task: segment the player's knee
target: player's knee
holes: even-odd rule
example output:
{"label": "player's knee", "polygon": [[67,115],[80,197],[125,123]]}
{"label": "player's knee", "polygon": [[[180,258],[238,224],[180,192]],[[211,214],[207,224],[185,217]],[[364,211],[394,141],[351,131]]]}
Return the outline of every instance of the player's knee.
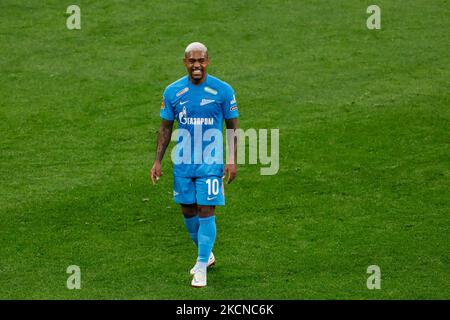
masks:
{"label": "player's knee", "polygon": [[207,217],[212,216],[214,215],[215,207],[216,206],[198,206],[198,215],[201,217]]}
{"label": "player's knee", "polygon": [[186,204],[188,205],[182,204],[181,206],[182,214],[187,218],[192,217],[196,215],[197,215],[198,208],[197,210],[197,204]]}

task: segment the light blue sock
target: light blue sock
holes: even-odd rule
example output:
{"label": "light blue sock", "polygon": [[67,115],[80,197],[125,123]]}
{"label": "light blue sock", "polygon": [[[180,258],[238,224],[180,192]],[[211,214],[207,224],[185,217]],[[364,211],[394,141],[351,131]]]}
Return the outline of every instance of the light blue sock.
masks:
{"label": "light blue sock", "polygon": [[216,237],[216,231],[215,216],[211,216],[209,217],[200,217],[199,220],[200,225],[198,231],[198,257],[197,261],[201,263],[207,263],[215,241]]}
{"label": "light blue sock", "polygon": [[185,216],[184,219],[185,225],[187,229],[191,239],[193,240],[196,246],[198,246],[198,239],[199,221],[199,217],[197,216],[186,218]]}

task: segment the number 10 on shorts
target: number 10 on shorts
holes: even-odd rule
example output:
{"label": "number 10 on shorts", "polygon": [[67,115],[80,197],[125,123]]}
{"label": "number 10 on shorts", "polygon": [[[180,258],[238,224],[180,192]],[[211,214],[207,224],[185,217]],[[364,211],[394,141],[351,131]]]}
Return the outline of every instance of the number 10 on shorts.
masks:
{"label": "number 10 on shorts", "polygon": [[219,191],[219,182],[217,178],[213,179],[210,178],[206,180],[206,182],[208,190],[208,195],[218,195]]}
{"label": "number 10 on shorts", "polygon": [[198,204],[202,205],[211,205],[215,206],[218,205],[222,206],[225,204],[223,184],[222,178],[213,176],[215,177],[207,177],[201,180],[201,184],[198,187]]}

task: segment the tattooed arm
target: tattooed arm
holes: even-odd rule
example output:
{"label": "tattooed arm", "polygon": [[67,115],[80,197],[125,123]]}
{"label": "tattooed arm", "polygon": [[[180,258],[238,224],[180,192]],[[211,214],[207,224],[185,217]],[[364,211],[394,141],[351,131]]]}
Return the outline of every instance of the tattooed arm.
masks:
{"label": "tattooed arm", "polygon": [[173,121],[162,120],[159,131],[157,139],[157,143],[156,154],[155,160],[150,172],[150,177],[154,185],[162,174],[161,167],[161,162],[164,156],[167,147],[170,141],[173,127]]}

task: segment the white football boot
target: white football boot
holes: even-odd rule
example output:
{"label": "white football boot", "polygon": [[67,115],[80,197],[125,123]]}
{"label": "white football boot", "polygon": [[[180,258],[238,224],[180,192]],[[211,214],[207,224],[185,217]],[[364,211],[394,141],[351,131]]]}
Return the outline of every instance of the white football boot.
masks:
{"label": "white football boot", "polygon": [[[207,266],[208,268],[214,265],[215,265],[215,257],[213,253],[211,252],[210,256],[209,257]],[[193,275],[194,275],[195,271],[197,267],[197,264],[190,270],[190,274]]]}
{"label": "white football boot", "polygon": [[192,287],[198,288],[205,287],[207,284],[207,277],[206,270],[201,268],[196,268],[195,270],[191,284]]}

